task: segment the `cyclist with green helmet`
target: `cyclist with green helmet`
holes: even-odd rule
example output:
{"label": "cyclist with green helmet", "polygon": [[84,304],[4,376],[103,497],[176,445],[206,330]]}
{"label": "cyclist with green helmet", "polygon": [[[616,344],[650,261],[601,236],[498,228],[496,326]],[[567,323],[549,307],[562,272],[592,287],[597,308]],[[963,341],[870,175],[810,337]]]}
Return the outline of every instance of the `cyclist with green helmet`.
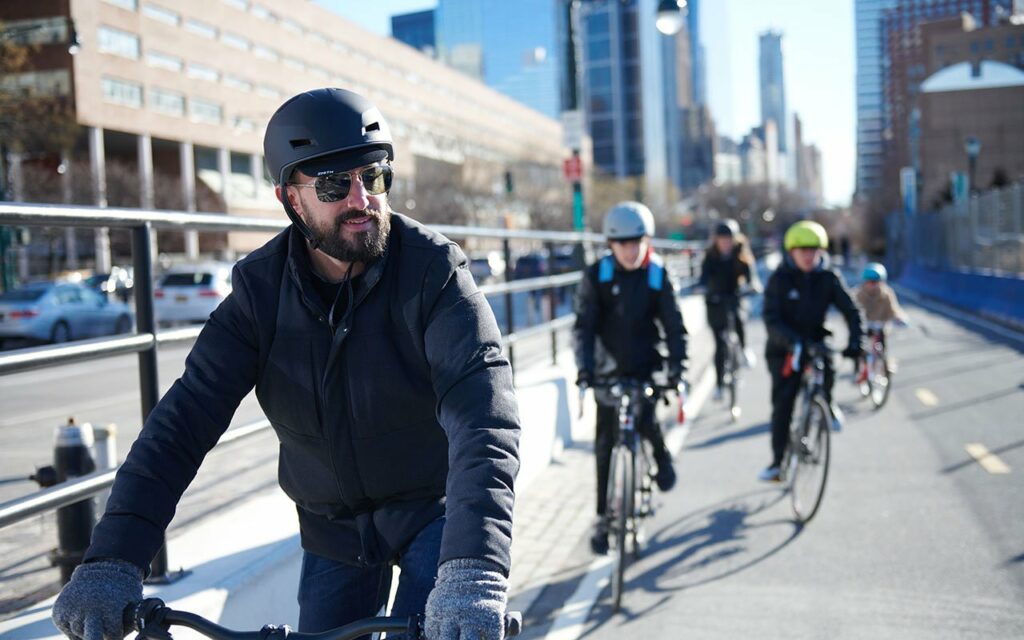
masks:
{"label": "cyclist with green helmet", "polygon": [[[763,318],[768,331],[768,340],[765,354],[772,380],[772,463],[758,475],[763,481],[779,481],[780,465],[785,453],[794,403],[800,387],[800,376],[784,375],[785,361],[798,343],[817,343],[831,334],[825,326],[826,313],[834,305],[842,314],[849,328],[849,341],[842,355],[857,360],[863,353],[861,345],[862,327],[860,312],[850,295],[840,275],[829,266],[827,253],[828,241],[825,229],[813,220],[794,223],[787,231],[784,238],[785,257],[783,262],[769,278],[764,295]],[[826,362],[825,388],[830,400],[834,373],[830,362]],[[842,414],[833,402],[834,430],[841,427]]]}
{"label": "cyclist with green helmet", "polygon": [[[653,216],[648,207],[636,202],[623,202],[612,208],[605,217],[603,231],[612,252],[587,268],[576,295],[574,336],[579,385],[583,389],[592,383],[595,376],[622,377],[647,380],[657,371],[666,370],[670,386],[682,381],[686,352],[686,333],[676,291],[660,257],[649,244],[655,228]],[[597,419],[595,441],[597,483],[597,521],[591,540],[592,551],[600,555],[608,552],[608,532],[605,518],[607,486],[611,454],[615,441],[618,421],[617,406],[601,394],[594,394],[597,401]],[[652,444],[657,468],[656,482],[662,492],[671,489],[676,480],[671,457],[661,432],[654,420],[654,402],[642,406],[637,423],[639,433]],[[663,337],[667,350],[667,359],[658,350]]]}

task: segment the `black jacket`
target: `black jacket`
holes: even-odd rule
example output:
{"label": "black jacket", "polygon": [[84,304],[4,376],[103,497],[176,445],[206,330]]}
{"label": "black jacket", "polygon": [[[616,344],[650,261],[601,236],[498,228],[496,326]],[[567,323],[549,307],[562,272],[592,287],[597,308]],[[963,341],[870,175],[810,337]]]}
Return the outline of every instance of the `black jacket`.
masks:
{"label": "black jacket", "polygon": [[842,314],[849,328],[850,345],[860,345],[862,333],[862,322],[859,309],[852,299],[840,275],[830,268],[825,257],[811,273],[800,272],[788,256],[769,278],[764,294],[763,319],[768,331],[766,353],[768,357],[783,356],[790,351],[797,341],[821,342],[829,333],[825,326],[826,315],[830,306],[835,306]]}
{"label": "black jacket", "polygon": [[699,284],[705,291],[705,300],[707,305],[738,304],[740,288],[740,279],[744,278],[751,287],[757,288],[756,275],[747,263],[739,259],[741,249],[738,245],[731,254],[723,257],[712,251],[707,251],[703,260]]}
{"label": "black jacket", "polygon": [[444,237],[399,214],[393,214],[388,251],[365,271],[348,310],[332,329],[311,283],[312,271],[302,235],[290,227],[234,267],[232,294],[213,312],[186,361],[185,371],[154,409],[117,476],[104,517],[97,526],[86,558],[118,557],[145,568],[158,549],[176,504],[209,449],[216,443],[243,397],[253,388],[280,441],[279,481],[297,507],[303,548],[348,564],[375,564],[393,558],[425,524],[446,514],[440,561],[463,557],[487,559],[508,570],[514,479],[518,470],[518,416],[509,363],[502,355],[498,328],[485,298],[477,290],[461,249]]}
{"label": "black jacket", "polygon": [[[659,291],[649,286],[648,267],[626,272],[616,264],[612,281],[603,283],[599,281],[600,260],[587,268],[576,294],[574,337],[577,368],[584,373],[645,378],[667,365],[669,375],[678,375],[682,373],[686,356],[686,332],[674,285],[666,271]],[[667,347],[667,362],[658,349],[662,341]]]}

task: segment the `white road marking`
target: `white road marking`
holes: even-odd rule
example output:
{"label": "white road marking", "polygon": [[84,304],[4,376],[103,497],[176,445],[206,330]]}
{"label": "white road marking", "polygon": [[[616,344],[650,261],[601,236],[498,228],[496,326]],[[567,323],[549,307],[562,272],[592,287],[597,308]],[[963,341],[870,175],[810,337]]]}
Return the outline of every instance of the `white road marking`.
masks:
{"label": "white road marking", "polygon": [[965,445],[966,451],[975,459],[984,470],[991,474],[1006,474],[1010,473],[1010,467],[1003,462],[1000,458],[986,448],[983,444],[977,443],[969,443]]}
{"label": "white road marking", "polygon": [[928,389],[924,388],[918,388],[914,390],[916,396],[921,403],[927,406],[936,406],[940,403],[938,397]]}

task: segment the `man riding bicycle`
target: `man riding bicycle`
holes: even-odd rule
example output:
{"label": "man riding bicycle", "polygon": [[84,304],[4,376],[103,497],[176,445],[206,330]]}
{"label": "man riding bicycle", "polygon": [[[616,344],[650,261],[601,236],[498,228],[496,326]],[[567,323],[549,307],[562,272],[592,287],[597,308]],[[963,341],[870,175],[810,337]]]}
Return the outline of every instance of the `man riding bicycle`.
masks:
{"label": "man riding bicycle", "polygon": [[295,502],[304,553],[299,588],[299,632],[320,632],[378,613],[387,603],[394,564],[402,569],[392,615],[425,614],[428,639],[501,638],[503,632],[515,479],[518,469],[519,421],[509,362],[502,356],[499,332],[492,312],[475,285],[462,251],[452,242],[389,207],[394,151],[388,126],[378,109],[362,96],[340,89],[317,89],[292,97],[269,119],[264,140],[265,158],[291,225],[233,268],[233,293],[212,313],[187,359],[184,372],[154,409],[117,475],[105,514],[94,530],[91,546],[53,607],[54,622],[65,634],[81,640],[87,628],[118,640],[129,632],[121,622],[125,606],[141,599],[143,579],[180,498],[206,455],[227,428],[240,401],[253,389],[280,442],[279,477],[282,489]]}
{"label": "man riding bicycle", "polygon": [[[840,275],[829,266],[827,253],[828,241],[825,229],[815,221],[800,221],[790,227],[784,237],[785,259],[769,278],[764,295],[763,318],[769,334],[765,353],[772,381],[772,463],[758,475],[760,480],[772,482],[780,480],[780,466],[785,454],[794,405],[800,386],[799,363],[792,363],[795,371],[786,376],[785,362],[798,343],[819,343],[831,334],[825,326],[826,314],[832,305],[842,313],[849,330],[848,345],[842,352],[843,357],[858,359],[861,355],[862,322],[859,310],[853,301]],[[830,361],[825,362],[825,392],[832,406],[835,431],[841,428],[842,414],[830,398],[835,375]]]}
{"label": "man riding bicycle", "polygon": [[711,243],[706,252],[701,271],[699,286],[704,289],[708,323],[714,334],[716,348],[714,361],[716,373],[715,401],[722,399],[726,360],[728,349],[725,332],[728,326],[728,316],[732,314],[735,331],[742,349],[746,367],[753,367],[756,361],[753,351],[746,346],[744,322],[740,312],[740,293],[745,290],[756,292],[759,288],[753,256],[736,222],[732,219],[723,221],[716,226]]}
{"label": "man riding bicycle", "polygon": [[[603,231],[612,252],[587,268],[576,295],[574,336],[579,385],[583,388],[591,385],[596,377],[625,377],[648,381],[654,373],[667,369],[669,386],[681,382],[686,354],[686,332],[675,288],[660,257],[649,244],[655,229],[653,215],[647,207],[637,202],[623,202],[612,208],[604,219]],[[591,540],[592,551],[600,555],[608,552],[608,530],[605,518],[608,478],[611,452],[616,440],[618,421],[618,405],[596,391],[597,412],[595,441],[597,488],[597,520]],[[657,469],[656,482],[663,492],[674,487],[676,475],[660,429],[654,419],[654,401],[641,405],[637,421],[638,430],[652,444]],[[658,350],[663,338],[668,349],[667,360]]]}

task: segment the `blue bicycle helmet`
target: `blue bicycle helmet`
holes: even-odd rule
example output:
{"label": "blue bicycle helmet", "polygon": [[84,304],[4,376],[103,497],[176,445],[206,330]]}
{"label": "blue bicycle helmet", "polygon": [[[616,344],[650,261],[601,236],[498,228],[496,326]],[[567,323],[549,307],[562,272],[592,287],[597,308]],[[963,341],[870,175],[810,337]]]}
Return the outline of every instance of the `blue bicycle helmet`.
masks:
{"label": "blue bicycle helmet", "polygon": [[862,273],[862,279],[866,281],[878,281],[885,282],[887,279],[887,272],[885,266],[879,263],[868,263],[865,267]]}

